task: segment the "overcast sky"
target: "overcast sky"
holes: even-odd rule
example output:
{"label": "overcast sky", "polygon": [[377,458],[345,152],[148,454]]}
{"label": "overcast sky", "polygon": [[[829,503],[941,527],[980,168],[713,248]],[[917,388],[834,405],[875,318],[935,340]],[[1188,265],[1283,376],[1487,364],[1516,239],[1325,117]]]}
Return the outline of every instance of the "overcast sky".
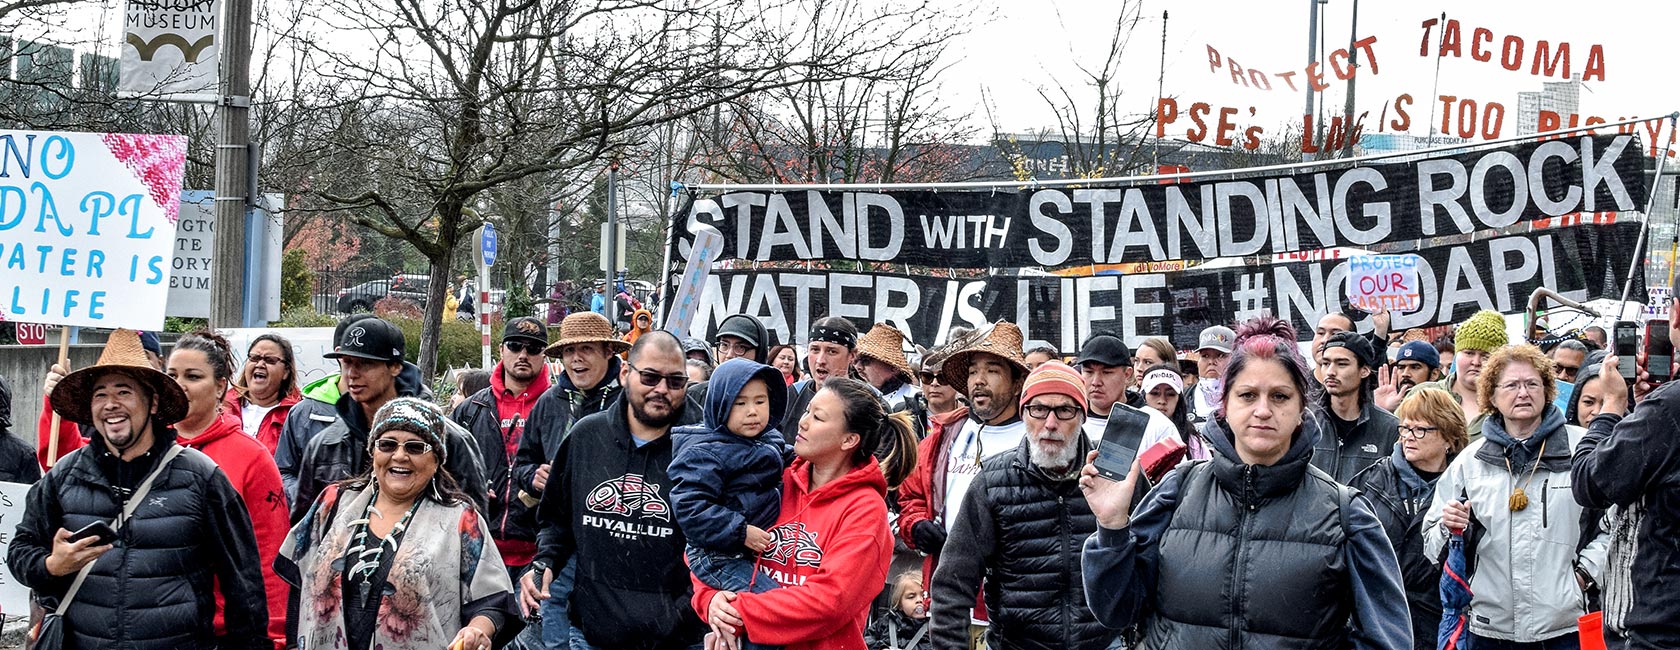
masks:
{"label": "overcast sky", "polygon": [[[1515,135],[1517,92],[1540,90],[1542,82],[1559,80],[1530,74],[1537,42],[1569,43],[1573,73],[1584,73],[1592,45],[1602,45],[1604,80],[1586,80],[1581,99],[1583,113],[1609,118],[1663,115],[1680,108],[1673,43],[1680,16],[1676,3],[1663,0],[1599,0],[1591,3],[1536,0],[1381,2],[1368,0],[1359,5],[1359,35],[1375,37],[1376,75],[1363,66],[1357,84],[1357,111],[1371,111],[1367,125],[1402,92],[1411,94],[1411,132],[1422,137],[1432,104],[1437,106],[1434,124],[1440,125],[1438,94],[1475,99],[1479,116],[1489,101],[1505,105],[1505,135]],[[1146,0],[1123,65],[1126,91],[1141,111],[1152,106],[1161,58],[1162,9],[1168,9],[1165,95],[1178,98],[1184,110],[1196,100],[1239,109],[1243,125],[1259,124],[1270,133],[1283,121],[1299,121],[1306,93],[1290,91],[1275,75],[1271,92],[1233,84],[1227,67],[1210,71],[1207,49],[1210,45],[1245,68],[1272,74],[1294,70],[1300,86],[1307,60],[1308,0],[1241,2],[1226,0]],[[947,84],[958,106],[979,106],[982,88],[994,107],[997,120],[1005,131],[1024,131],[1053,124],[1053,118],[1035,89],[1056,83],[1080,84],[1074,61],[1100,65],[1118,9],[1115,0],[991,0],[996,19],[979,25],[961,42]],[[1441,59],[1437,86],[1435,57],[1419,56],[1425,33],[1420,23],[1444,12],[1461,23],[1463,56]],[[1343,49],[1348,45],[1352,0],[1332,0],[1325,5],[1322,26],[1330,50]],[[1506,36],[1522,38],[1521,71],[1507,71],[1498,60]],[[1476,27],[1490,29],[1492,61],[1474,61],[1470,44]],[[1343,106],[1345,85],[1329,74],[1326,95],[1337,110]]]}

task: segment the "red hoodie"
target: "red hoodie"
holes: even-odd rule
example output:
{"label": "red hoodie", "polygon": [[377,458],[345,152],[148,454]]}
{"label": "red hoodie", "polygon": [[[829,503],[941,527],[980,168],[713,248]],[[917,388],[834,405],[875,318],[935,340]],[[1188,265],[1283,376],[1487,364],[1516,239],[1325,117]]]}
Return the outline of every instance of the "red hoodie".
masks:
{"label": "red hoodie", "polygon": [[[56,434],[60,442],[57,451],[57,459],[62,459],[72,451],[88,444],[88,439],[82,436],[79,424],[68,419],[61,418]],[[51,467],[48,462],[49,434],[53,412],[49,394],[43,397],[41,410],[38,422],[38,435],[37,458],[44,472]]]}
{"label": "red hoodie", "polygon": [[[215,462],[241,496],[252,520],[261,564],[269,617],[268,632],[277,650],[284,648],[287,605],[287,585],[274,573],[273,564],[284,537],[289,531],[289,512],[280,475],[271,455],[263,444],[243,434],[240,411],[235,408],[224,408],[216,421],[205,431],[192,439],[178,438],[179,444],[201,451]],[[224,629],[222,596],[219,588],[216,593],[215,629],[220,633]]]}
{"label": "red hoodie", "polygon": [[[256,439],[264,445],[272,456],[278,446],[279,438],[290,410],[302,397],[295,385],[290,394],[283,397],[264,417],[257,430]],[[237,416],[242,416],[244,401],[239,388],[230,386],[224,397],[224,411],[230,411]]]}
{"label": "red hoodie", "polygon": [[[758,560],[759,579],[771,578],[784,587],[763,593],[740,593],[733,604],[742,617],[747,636],[756,643],[785,646],[787,650],[864,650],[863,636],[870,604],[880,592],[888,572],[893,546],[886,519],[886,481],[875,459],[813,491],[810,487],[810,464],[798,458],[785,471],[780,515],[776,526],[771,529],[772,545]],[[695,579],[693,605],[703,620],[716,590]]]}

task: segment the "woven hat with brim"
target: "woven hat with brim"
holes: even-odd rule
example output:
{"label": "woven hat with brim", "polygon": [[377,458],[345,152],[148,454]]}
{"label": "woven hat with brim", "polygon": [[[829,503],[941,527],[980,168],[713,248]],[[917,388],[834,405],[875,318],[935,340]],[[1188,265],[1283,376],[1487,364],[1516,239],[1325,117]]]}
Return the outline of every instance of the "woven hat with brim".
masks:
{"label": "woven hat with brim", "polygon": [[1023,335],[1019,327],[1012,323],[999,321],[983,337],[973,344],[953,353],[944,361],[940,374],[940,381],[966,395],[969,363],[977,355],[988,354],[997,357],[1018,370],[1018,375],[1024,377],[1029,371],[1023,352]]}
{"label": "woven hat with brim", "polygon": [[559,340],[549,345],[544,351],[545,356],[558,358],[565,347],[581,343],[605,343],[610,353],[615,354],[629,350],[630,344],[618,338],[616,331],[606,318],[595,312],[586,311],[569,314],[561,322]]}
{"label": "woven hat with brim", "polygon": [[53,409],[63,418],[78,423],[92,425],[91,402],[95,383],[108,373],[117,372],[127,374],[146,386],[153,395],[157,409],[153,419],[154,425],[169,426],[179,421],[188,413],[188,398],[178,383],[150,364],[138,334],[132,330],[118,329],[110,334],[96,364],[68,373],[54,388],[50,396]]}
{"label": "woven hat with brim", "polygon": [[857,354],[891,366],[908,377],[915,374],[903,350],[904,333],[892,326],[884,323],[877,323],[859,339],[857,345]]}

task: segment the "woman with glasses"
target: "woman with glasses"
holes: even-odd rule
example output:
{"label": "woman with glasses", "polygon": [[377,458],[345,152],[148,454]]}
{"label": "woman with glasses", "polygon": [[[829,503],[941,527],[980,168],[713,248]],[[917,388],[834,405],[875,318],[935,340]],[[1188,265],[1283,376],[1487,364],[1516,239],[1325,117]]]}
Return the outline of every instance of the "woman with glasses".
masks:
{"label": "woman with glasses", "polygon": [[225,396],[224,401],[229,409],[240,414],[244,433],[262,442],[272,456],[278,446],[279,438],[290,410],[301,398],[297,380],[293,348],[287,339],[277,334],[269,333],[256,337],[249,346],[239,376]]}
{"label": "woman with glasses", "polygon": [[1437,643],[1437,633],[1442,614],[1439,592],[1441,569],[1423,553],[1423,522],[1434,494],[1436,482],[1457,455],[1469,443],[1461,407],[1451,394],[1439,388],[1425,387],[1411,393],[1397,408],[1399,440],[1390,456],[1380,460],[1355,476],[1350,483],[1370,501],[1397,555],[1411,612],[1413,646],[1418,650],[1435,650]]}
{"label": "woman with glasses", "polygon": [[298,592],[297,641],[300,648],[344,650],[440,649],[489,650],[511,640],[522,624],[516,609],[511,581],[485,523],[443,467],[446,461],[443,412],[422,398],[398,397],[385,404],[375,414],[368,442],[372,463],[368,474],[327,487],[288,535],[274,567]]}
{"label": "woman with glasses", "polygon": [[1319,435],[1332,435],[1309,409],[1315,390],[1308,364],[1300,355],[1294,328],[1268,314],[1238,326],[1233,351],[1223,371],[1220,404],[1203,431],[1213,450],[1212,460],[1183,464],[1172,470],[1133,507],[1142,472],[1136,462],[1121,482],[1100,475],[1090,454],[1079,482],[1100,528],[1085,543],[1082,560],[1085,597],[1097,619],[1114,630],[1137,625],[1142,637],[1134,649],[1295,647],[1400,650],[1412,647],[1404,594],[1393,550],[1369,502],[1309,464]]}
{"label": "woman with glasses", "polygon": [[1469,444],[1440,477],[1423,528],[1426,556],[1439,559],[1452,532],[1465,531],[1465,545],[1475,556],[1469,629],[1477,648],[1578,648],[1577,620],[1584,612],[1584,592],[1602,576],[1607,541],[1600,532],[1583,540],[1581,509],[1571,494],[1571,456],[1585,431],[1565,423],[1565,414],[1553,404],[1557,394],[1552,360],[1530,344],[1500,348],[1484,363],[1478,383],[1478,402],[1485,415],[1481,439]]}

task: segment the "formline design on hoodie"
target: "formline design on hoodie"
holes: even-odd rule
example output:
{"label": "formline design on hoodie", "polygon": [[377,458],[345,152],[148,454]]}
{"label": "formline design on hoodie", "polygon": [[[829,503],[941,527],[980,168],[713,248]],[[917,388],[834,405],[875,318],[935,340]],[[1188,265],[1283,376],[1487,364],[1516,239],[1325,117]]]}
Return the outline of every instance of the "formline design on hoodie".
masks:
{"label": "formline design on hoodie", "polygon": [[652,519],[669,524],[671,512],[669,504],[659,493],[660,485],[646,482],[640,474],[628,473],[620,477],[604,481],[591,490],[585,504],[587,510],[603,516],[585,514],[580,518],[583,525],[604,530],[610,535],[618,539],[637,540],[644,536],[658,538],[670,537],[675,531],[672,526],[650,523]]}
{"label": "formline design on hoodie", "polygon": [[[764,553],[767,559],[786,565],[818,567],[822,564],[823,552],[817,541],[819,536],[816,531],[808,530],[804,523],[799,521],[793,521],[773,527],[769,532],[772,541]],[[803,576],[799,576],[796,581],[801,584],[805,581]],[[771,576],[781,582],[781,576]]]}

